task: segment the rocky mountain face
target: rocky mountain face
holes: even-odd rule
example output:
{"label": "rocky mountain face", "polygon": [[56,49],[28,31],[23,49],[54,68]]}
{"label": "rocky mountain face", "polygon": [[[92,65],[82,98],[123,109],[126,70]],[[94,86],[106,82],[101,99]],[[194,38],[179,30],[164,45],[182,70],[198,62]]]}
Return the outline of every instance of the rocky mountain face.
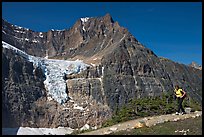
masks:
{"label": "rocky mountain face", "polygon": [[[106,16],[98,18],[82,18],[76,21],[76,22],[72,28],[65,30],[51,30],[47,32],[37,32],[10,24],[2,19],[2,39],[9,44],[13,45],[31,55],[42,57],[48,56],[48,58],[71,58],[75,57],[79,59],[81,55],[83,58],[87,57],[91,57],[95,54],[104,49],[105,47],[114,43],[113,39],[119,39],[124,35],[117,32],[123,32],[125,29],[120,27],[117,22],[114,23],[110,15],[108,13]],[[83,51],[86,50],[86,52]]]}
{"label": "rocky mountain face", "polygon": [[51,30],[47,32],[37,32],[13,25],[3,20],[2,21],[2,40],[31,55],[46,58],[69,60],[74,60],[79,59],[90,66],[85,70],[79,73],[70,73],[65,75],[64,79],[66,82],[66,92],[68,96],[67,102],[60,104],[54,100],[50,100],[47,97],[48,92],[44,87],[43,81],[46,79],[42,69],[38,68],[37,74],[33,73],[33,65],[29,62],[7,49],[3,49],[2,79],[3,113],[11,119],[10,123],[3,122],[3,126],[12,126],[50,127],[67,126],[74,128],[79,128],[88,123],[93,128],[101,126],[102,122],[110,118],[115,109],[120,108],[128,102],[128,100],[140,98],[148,96],[151,97],[163,95],[161,93],[173,92],[173,87],[177,84],[184,88],[189,96],[200,103],[202,103],[202,70],[196,69],[192,67],[174,62],[168,59],[158,57],[149,49],[145,47],[134,38],[128,30],[120,26],[118,22],[114,22],[111,15],[107,14],[103,17],[91,18],[82,18],[76,21],[73,27],[63,30]]}
{"label": "rocky mountain face", "polygon": [[32,121],[32,118],[33,114],[30,110],[35,107],[34,103],[39,99],[40,99],[46,96],[46,95],[43,83],[44,78],[44,74],[42,72],[39,68],[34,68],[32,63],[26,61],[23,57],[16,55],[13,51],[6,49],[3,48],[2,55],[2,126],[5,127],[14,127],[19,126],[19,122],[23,125],[29,125],[28,123]]}
{"label": "rocky mountain face", "polygon": [[197,62],[192,62],[192,63],[188,65],[191,67],[193,67],[197,69],[202,70],[202,66],[196,63]]}
{"label": "rocky mountain face", "polygon": [[[78,93],[67,93],[66,79],[64,74],[70,75],[82,71],[86,65],[79,61],[71,61],[53,60],[31,56],[7,43],[3,41],[2,43],[3,51],[2,57],[3,59],[3,66],[2,71],[3,75],[2,80],[3,90],[2,88],[3,102],[2,108],[3,124],[2,122],[3,127],[17,127],[21,126],[38,127],[57,127],[62,126],[74,128],[83,127],[85,125],[89,124],[89,127],[96,128],[96,126],[100,126],[102,122],[106,120],[111,114],[110,108],[106,105],[101,105],[101,103],[92,98],[86,93],[81,88],[81,95]],[[62,70],[68,66],[70,68],[67,70]],[[95,96],[98,96],[97,92]]]}

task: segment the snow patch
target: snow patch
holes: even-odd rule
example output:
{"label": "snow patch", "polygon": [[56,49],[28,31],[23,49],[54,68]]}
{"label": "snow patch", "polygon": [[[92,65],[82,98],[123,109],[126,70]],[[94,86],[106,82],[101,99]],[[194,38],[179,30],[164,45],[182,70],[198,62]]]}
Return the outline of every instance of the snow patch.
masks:
{"label": "snow patch", "polygon": [[50,97],[47,97],[48,101],[54,100]]}
{"label": "snow patch", "polygon": [[87,124],[85,124],[81,129],[80,127],[80,131],[85,130],[91,129],[89,128],[91,127]]}
{"label": "snow patch", "polygon": [[18,54],[26,58],[27,60],[28,58],[28,54],[26,53],[21,50],[20,50],[17,48],[3,41],[2,42],[2,47],[5,48],[10,49],[14,51]]}
{"label": "snow patch", "polygon": [[82,29],[85,31],[86,31],[84,25]]}
{"label": "snow patch", "polygon": [[16,39],[21,41],[25,40],[26,41],[31,41],[27,38],[19,38],[15,36],[13,37],[16,38]]}
{"label": "snow patch", "polygon": [[2,135],[63,135],[70,134],[75,130],[69,127],[65,127],[51,128],[36,128],[24,127],[20,127],[18,128],[2,128]]}
{"label": "snow patch", "polygon": [[19,29],[30,30],[28,28],[24,28],[16,25],[11,25],[14,26]]}
{"label": "snow patch", "polygon": [[39,37],[43,38],[43,33],[41,31],[39,34]]}
{"label": "snow patch", "polygon": [[70,99],[69,101],[75,103],[73,102],[75,101]]}
{"label": "snow patch", "polygon": [[82,26],[83,31],[87,31],[86,30],[84,26],[85,24],[89,19],[89,17],[84,17],[86,18],[80,18],[82,22],[83,28]]}
{"label": "snow patch", "polygon": [[69,110],[71,108],[64,107],[66,108],[62,108],[62,110]]}
{"label": "snow patch", "polygon": [[92,66],[97,66],[95,64],[91,63]]}
{"label": "snow patch", "polygon": [[108,130],[115,131],[119,128],[116,127],[112,127]]}
{"label": "snow patch", "polygon": [[75,103],[73,109],[85,110],[84,109],[84,108],[79,106],[76,104]]}
{"label": "snow patch", "polygon": [[21,29],[22,29],[22,27],[14,25],[18,28]]}
{"label": "snow patch", "polygon": [[65,31],[65,29],[61,30],[57,30],[55,31],[62,32],[60,31]]}
{"label": "snow patch", "polygon": [[19,38],[15,36],[13,37],[19,40],[22,40],[22,38]]}
{"label": "snow patch", "polygon": [[26,33],[23,31],[13,30],[18,33]]}
{"label": "snow patch", "polygon": [[87,22],[89,18],[90,17],[86,17],[84,18],[80,18],[83,23]]}
{"label": "snow patch", "polygon": [[24,127],[20,127],[18,130],[17,135],[61,135],[70,134],[75,130],[69,127],[65,127],[51,128],[36,128]]}
{"label": "snow patch", "polygon": [[34,43],[38,43],[39,41],[35,39],[31,41]]}
{"label": "snow patch", "polygon": [[102,67],[102,76],[104,73],[104,67]]}
{"label": "snow patch", "polygon": [[45,59],[48,59],[48,50],[46,50],[46,54]]}
{"label": "snow patch", "polygon": [[91,129],[96,130],[97,128],[97,126],[93,126],[95,127],[91,127]]}
{"label": "snow patch", "polygon": [[27,38],[24,39],[27,41],[29,41],[29,39]]}

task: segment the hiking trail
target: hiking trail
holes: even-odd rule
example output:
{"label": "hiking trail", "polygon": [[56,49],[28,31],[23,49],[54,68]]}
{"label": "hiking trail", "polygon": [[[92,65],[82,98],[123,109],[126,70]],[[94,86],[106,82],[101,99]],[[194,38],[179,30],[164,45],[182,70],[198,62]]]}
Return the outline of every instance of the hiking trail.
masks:
{"label": "hiking trail", "polygon": [[129,130],[137,128],[141,128],[145,126],[150,127],[160,123],[162,123],[170,121],[177,121],[186,119],[190,118],[194,118],[197,117],[202,116],[202,111],[196,111],[188,114],[180,115],[171,114],[155,116],[152,116],[140,118],[133,120],[128,121],[121,123],[119,123],[115,125],[108,127],[98,129],[93,131],[87,132],[78,135],[102,135],[111,134],[111,133],[120,131],[125,130]]}

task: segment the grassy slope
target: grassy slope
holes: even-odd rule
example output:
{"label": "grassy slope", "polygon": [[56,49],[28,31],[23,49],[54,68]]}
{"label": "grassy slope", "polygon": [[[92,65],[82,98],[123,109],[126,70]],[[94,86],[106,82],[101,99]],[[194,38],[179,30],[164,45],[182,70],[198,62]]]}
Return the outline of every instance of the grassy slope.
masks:
{"label": "grassy slope", "polygon": [[135,129],[128,131],[122,131],[114,133],[112,134],[117,135],[183,135],[184,133],[179,132],[175,132],[176,130],[181,131],[183,130],[186,131],[189,129],[189,132],[186,132],[188,136],[189,135],[202,135],[202,117],[198,117],[196,118],[191,118],[175,122],[168,122],[156,125],[151,127],[147,127],[136,129]]}

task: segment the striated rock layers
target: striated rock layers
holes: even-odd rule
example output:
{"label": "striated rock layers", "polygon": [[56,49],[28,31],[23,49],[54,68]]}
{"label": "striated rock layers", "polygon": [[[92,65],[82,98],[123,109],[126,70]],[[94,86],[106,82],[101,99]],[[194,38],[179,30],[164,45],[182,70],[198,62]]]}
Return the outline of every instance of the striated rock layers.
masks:
{"label": "striated rock layers", "polygon": [[[200,103],[202,102],[202,70],[196,69],[192,67],[174,62],[168,59],[158,57],[149,49],[145,47],[140,43],[124,28],[119,25],[118,22],[114,22],[110,15],[106,14],[104,17],[92,18],[80,18],[70,29],[62,30],[51,30],[47,32],[37,32],[13,25],[3,20],[2,21],[2,40],[31,55],[48,58],[70,60],[80,59],[90,66],[85,70],[80,73],[66,75],[68,101],[61,105],[54,100],[47,99],[47,92],[44,87],[43,82],[45,79],[43,72],[40,68],[33,68],[32,63],[26,61],[21,57],[6,49],[3,49],[2,74],[3,72],[2,83],[3,87],[2,91],[3,105],[3,127],[18,126],[43,127],[52,127],[67,126],[73,128],[80,128],[87,123],[93,128],[100,127],[102,123],[111,116],[113,111],[118,108],[127,103],[131,99],[136,98],[159,96],[163,93],[169,92],[173,92],[173,86],[176,84],[182,86],[189,96]],[[33,69],[37,70],[33,74]]]}

